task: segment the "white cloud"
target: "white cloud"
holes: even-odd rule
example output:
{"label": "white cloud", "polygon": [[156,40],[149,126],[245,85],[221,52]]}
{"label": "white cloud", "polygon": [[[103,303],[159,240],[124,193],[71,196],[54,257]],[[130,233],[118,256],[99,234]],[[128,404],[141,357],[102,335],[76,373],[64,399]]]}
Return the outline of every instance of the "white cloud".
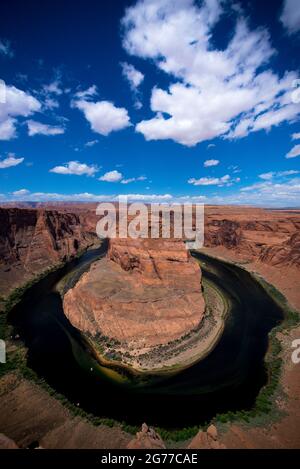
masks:
{"label": "white cloud", "polygon": [[85,143],[86,148],[87,147],[91,147],[95,145],[100,141],[97,140],[92,140]]}
{"label": "white cloud", "polygon": [[85,99],[90,98],[97,95],[98,94],[96,85],[93,85],[88,88],[88,89],[81,91],[76,92],[74,96],[79,99]]}
{"label": "white cloud", "polygon": [[54,94],[58,96],[62,95],[63,94],[63,90],[62,90],[60,81],[58,80],[56,80],[50,83],[51,84],[45,85],[43,87],[43,91],[44,89],[45,94]]}
{"label": "white cloud", "polygon": [[10,41],[6,40],[0,40],[0,54],[1,54],[8,57],[8,58],[12,58],[14,55],[14,53],[11,47]]}
{"label": "white cloud", "polygon": [[136,109],[141,109],[142,107],[142,103],[140,99],[140,93],[138,89],[141,83],[143,82],[144,78],[144,74],[143,74],[132,65],[127,63],[128,62],[125,62],[121,63],[123,77],[124,76],[128,82],[134,97],[134,105]]}
{"label": "white cloud", "polygon": [[300,194],[300,178],[293,178],[293,179],[283,182],[266,181],[241,188],[241,197],[237,197],[237,199],[245,203],[268,206],[299,206]]}
{"label": "white cloud", "polygon": [[284,121],[292,122],[300,115],[300,105],[291,102],[292,82],[299,77],[296,72],[288,72],[281,78],[270,70],[266,69],[266,65],[275,52],[271,46],[268,32],[264,29],[250,30],[245,19],[239,16],[231,40],[223,50],[214,49],[212,41],[212,31],[222,15],[221,0],[204,0],[200,7],[191,0],[181,0],[177,2],[171,2],[167,0],[139,0],[136,5],[127,9],[123,20],[124,36],[123,45],[129,54],[154,61],[157,67],[178,80],[166,90],[156,87],[152,90],[151,109],[155,114],[153,118],[139,122],[135,128],[148,140],[171,139],[184,145],[192,146],[202,141],[221,136],[225,138],[241,138],[252,132],[278,125]]}
{"label": "white cloud", "polygon": [[98,167],[94,165],[88,165],[84,163],[81,163],[77,161],[70,161],[64,165],[53,167],[55,168],[50,169],[50,172],[66,175],[86,175],[91,176],[95,174],[98,170]]}
{"label": "white cloud", "polygon": [[273,172],[267,172],[269,173],[264,173],[259,175],[259,179],[260,178],[264,180],[268,180],[272,179],[275,173]]}
{"label": "white cloud", "polygon": [[12,192],[12,195],[18,197],[22,197],[30,193],[30,191],[26,189],[22,189]]}
{"label": "white cloud", "polygon": [[130,183],[135,182],[136,179],[134,178],[129,178],[127,179],[122,179],[121,182],[122,184],[126,184]]}
{"label": "white cloud", "polygon": [[287,170],[285,171],[276,171],[278,172],[273,171],[266,173],[260,174],[259,177],[260,178],[266,181],[271,180],[276,177],[284,177],[298,174],[300,172],[296,170]]}
{"label": "white cloud", "polygon": [[12,139],[16,137],[16,126],[17,120],[14,118],[8,117],[10,118],[8,118],[2,122],[0,122],[0,140],[8,140]]}
{"label": "white cloud", "polygon": [[38,92],[38,96],[39,96],[42,102],[43,106],[43,110],[51,110],[59,108],[59,103],[58,98],[66,92],[68,91],[63,88],[61,77],[61,73],[58,71],[56,71],[54,80],[48,84],[43,84],[41,91]]}
{"label": "white cloud", "polygon": [[279,177],[284,176],[288,176],[292,175],[299,174],[299,171],[295,170],[287,170],[285,171],[281,171],[276,173],[275,175]]}
{"label": "white cloud", "polygon": [[107,136],[113,131],[117,131],[125,128],[131,125],[127,110],[124,108],[119,108],[109,101],[103,101],[93,102],[89,99],[97,93],[95,85],[84,91],[76,93],[75,98],[71,103],[71,106],[81,110],[90,124],[93,131],[102,135]]}
{"label": "white cloud", "polygon": [[300,138],[300,133],[295,133],[291,135],[292,139],[293,140],[299,140]]}
{"label": "white cloud", "polygon": [[59,107],[59,102],[55,99],[48,97],[44,100],[44,107],[45,109],[49,109],[51,110],[55,109]]}
{"label": "white cloud", "polygon": [[[96,201],[118,201],[120,196],[118,194],[110,195],[102,195],[84,192],[86,193],[65,194],[59,193],[37,192],[28,192],[18,195],[17,193],[22,191],[16,191],[14,197],[18,197],[19,200],[34,201],[51,201],[49,200],[58,201],[87,201],[91,202]],[[126,194],[121,197],[127,197],[130,201],[152,202],[157,203],[169,201],[173,199],[173,195],[169,194]],[[7,198],[3,193],[3,197],[7,200],[11,200],[11,197]],[[24,191],[27,191],[25,188]]]}
{"label": "white cloud", "polygon": [[11,152],[5,159],[1,160],[0,161],[0,169],[4,169],[18,165],[24,161],[24,157],[18,158],[13,154]]}
{"label": "white cloud", "polygon": [[165,194],[161,195],[155,194],[125,194],[125,195],[128,199],[129,200],[137,201],[154,202],[165,201],[170,200],[173,198],[171,194]]}
{"label": "white cloud", "polygon": [[284,26],[287,30],[289,34],[291,34],[295,33],[300,30],[300,4],[299,0],[284,0],[284,4],[282,13],[280,19]]}
{"label": "white cloud", "polygon": [[217,166],[220,162],[219,160],[211,159],[210,160],[206,160],[204,163],[204,167],[208,167]]}
{"label": "white cloud", "polygon": [[285,157],[289,159],[289,158],[293,158],[299,156],[300,156],[300,144],[296,145],[287,153]]}
{"label": "white cloud", "polygon": [[132,65],[127,63],[128,62],[123,62],[122,64],[121,62],[123,76],[127,79],[132,90],[136,90],[140,85],[144,79],[144,75]]}
{"label": "white cloud", "polygon": [[121,183],[124,184],[126,184],[138,181],[143,181],[147,180],[147,177],[145,176],[141,176],[137,177],[134,177],[126,179],[122,179]]}
{"label": "white cloud", "polygon": [[208,144],[207,149],[210,149],[216,147],[216,145],[214,144]]}
{"label": "white cloud", "polygon": [[33,120],[29,120],[27,121],[28,131],[28,135],[30,136],[34,136],[39,134],[42,135],[51,136],[63,134],[65,131],[64,127],[55,126],[44,124]]}
{"label": "white cloud", "polygon": [[199,179],[191,178],[188,181],[189,184],[193,184],[194,186],[198,186],[202,185],[203,186],[216,185],[221,186],[226,185],[231,182],[230,176],[228,174],[218,178],[220,177],[203,177]]}
{"label": "white cloud", "polygon": [[100,181],[111,182],[119,182],[122,180],[123,176],[119,171],[115,170],[107,172],[104,175],[99,178]]}
{"label": "white cloud", "polygon": [[5,102],[0,104],[0,140],[9,140],[16,137],[16,133],[17,117],[27,117],[36,112],[41,110],[41,104],[36,98],[25,92],[13,86],[5,85]]}

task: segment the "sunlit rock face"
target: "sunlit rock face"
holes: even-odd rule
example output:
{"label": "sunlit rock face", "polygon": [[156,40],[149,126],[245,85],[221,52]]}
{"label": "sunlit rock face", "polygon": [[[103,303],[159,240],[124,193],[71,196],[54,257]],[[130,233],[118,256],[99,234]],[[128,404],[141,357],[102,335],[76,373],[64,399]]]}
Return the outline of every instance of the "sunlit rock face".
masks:
{"label": "sunlit rock face", "polygon": [[96,236],[84,229],[78,215],[73,213],[42,209],[0,208],[0,295],[6,295],[10,288],[19,286],[48,269],[55,266],[61,262],[69,260],[94,242]]}
{"label": "sunlit rock face", "polygon": [[294,210],[267,210],[249,207],[239,207],[221,206],[219,207],[207,207],[205,221],[205,246],[210,247],[222,247],[250,261],[262,263],[278,267],[286,266],[300,268],[300,226],[299,211]]}
{"label": "sunlit rock face", "polygon": [[114,239],[110,241],[107,257],[94,263],[88,272],[84,274],[73,288],[67,292],[64,298],[64,311],[73,325],[91,337],[95,337],[99,334],[115,339],[133,348],[157,346],[179,338],[198,326],[203,317],[205,306],[201,288],[201,271],[199,266],[186,249],[182,241],[157,239]]}

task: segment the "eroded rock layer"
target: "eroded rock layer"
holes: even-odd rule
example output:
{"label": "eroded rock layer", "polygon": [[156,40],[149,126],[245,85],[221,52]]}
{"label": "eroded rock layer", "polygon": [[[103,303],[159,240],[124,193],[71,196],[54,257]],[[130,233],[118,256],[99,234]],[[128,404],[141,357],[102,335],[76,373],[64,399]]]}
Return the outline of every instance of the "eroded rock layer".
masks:
{"label": "eroded rock layer", "polygon": [[9,288],[23,284],[48,268],[58,264],[62,261],[67,260],[92,243],[96,236],[86,231],[83,227],[78,214],[40,209],[36,210],[13,208],[0,208],[0,294],[6,294]]}
{"label": "eroded rock layer", "polygon": [[175,240],[151,240],[111,239],[107,257],[94,263],[88,272],[84,274],[74,288],[68,291],[64,297],[64,310],[71,323],[83,332],[93,337],[99,334],[112,338],[132,348],[157,346],[179,338],[198,326],[203,317],[205,306],[201,288],[201,271],[199,266],[186,249],[183,242]]}

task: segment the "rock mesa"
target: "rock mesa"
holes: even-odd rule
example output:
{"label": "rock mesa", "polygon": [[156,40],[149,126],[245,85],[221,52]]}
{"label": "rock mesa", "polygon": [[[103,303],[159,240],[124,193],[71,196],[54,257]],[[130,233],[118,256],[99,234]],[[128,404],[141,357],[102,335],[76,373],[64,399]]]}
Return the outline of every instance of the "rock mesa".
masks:
{"label": "rock mesa", "polygon": [[157,239],[115,239],[110,241],[107,257],[92,264],[90,270],[82,276],[74,288],[69,290],[64,297],[64,311],[73,325],[93,339],[99,334],[126,344],[132,349],[142,347],[154,347],[180,338],[199,325],[204,313],[205,305],[201,289],[201,271],[199,266],[186,249],[182,241]]}

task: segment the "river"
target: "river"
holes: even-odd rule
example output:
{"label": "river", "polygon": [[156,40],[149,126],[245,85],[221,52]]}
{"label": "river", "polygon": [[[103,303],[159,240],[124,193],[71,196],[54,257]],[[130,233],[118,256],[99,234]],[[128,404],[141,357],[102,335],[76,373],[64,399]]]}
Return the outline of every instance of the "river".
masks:
{"label": "river", "polygon": [[28,349],[28,364],[39,376],[44,378],[54,389],[88,412],[101,417],[111,418],[131,424],[141,425],[144,421],[151,425],[174,429],[200,424],[210,420],[218,413],[250,409],[253,405],[260,389],[267,381],[264,359],[268,344],[268,332],[283,320],[283,311],[252,276],[246,271],[237,266],[197,253],[203,272],[203,277],[214,283],[228,301],[230,308],[222,337],[213,351],[204,359],[174,376],[169,376],[148,386],[125,386],[112,376],[111,371],[101,368],[95,361],[92,354],[87,348],[81,335],[64,316],[61,297],[55,288],[65,280],[87,269],[91,262],[102,256],[104,252],[103,248],[88,251],[59,270],[50,274],[27,291],[22,300],[10,313],[9,319]]}

